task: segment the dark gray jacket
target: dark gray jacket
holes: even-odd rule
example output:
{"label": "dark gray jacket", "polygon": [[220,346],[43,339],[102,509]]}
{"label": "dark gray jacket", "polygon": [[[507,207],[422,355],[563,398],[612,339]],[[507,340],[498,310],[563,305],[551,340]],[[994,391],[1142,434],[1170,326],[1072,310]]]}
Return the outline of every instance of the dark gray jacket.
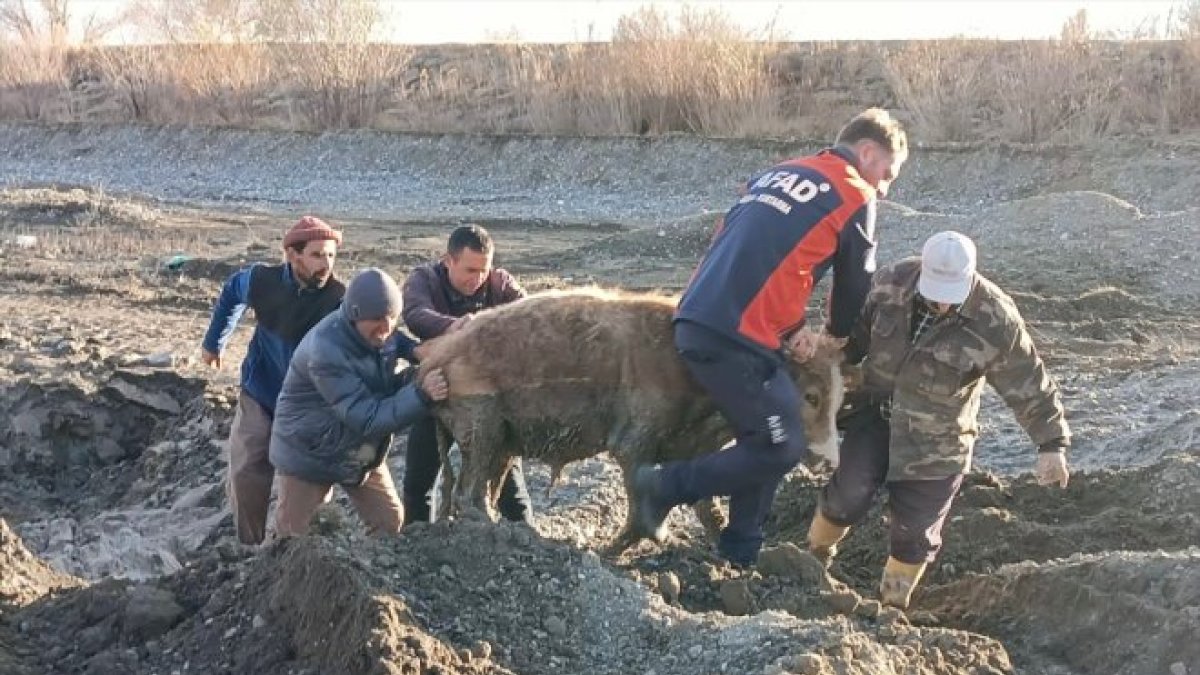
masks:
{"label": "dark gray jacket", "polygon": [[361,484],[369,472],[384,462],[393,434],[427,414],[428,401],[414,384],[406,384],[413,369],[396,372],[398,360],[394,351],[373,349],[359,334],[341,309],[325,317],[306,335],[294,353],[277,402],[269,449],[270,461],[278,471],[318,484]]}

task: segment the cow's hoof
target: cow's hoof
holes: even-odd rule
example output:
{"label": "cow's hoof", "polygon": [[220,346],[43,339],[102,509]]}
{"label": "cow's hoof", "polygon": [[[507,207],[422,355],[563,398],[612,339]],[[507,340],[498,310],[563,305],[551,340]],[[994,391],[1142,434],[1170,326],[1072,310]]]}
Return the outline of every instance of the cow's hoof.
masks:
{"label": "cow's hoof", "polygon": [[462,521],[475,522],[490,522],[491,520],[486,511],[477,507],[463,507],[457,514],[458,519]]}

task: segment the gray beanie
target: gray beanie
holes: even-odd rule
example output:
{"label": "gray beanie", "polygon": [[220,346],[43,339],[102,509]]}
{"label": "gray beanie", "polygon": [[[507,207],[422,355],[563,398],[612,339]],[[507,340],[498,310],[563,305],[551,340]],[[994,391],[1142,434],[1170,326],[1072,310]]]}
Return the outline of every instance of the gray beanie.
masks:
{"label": "gray beanie", "polygon": [[378,268],[367,268],[356,275],[350,282],[343,299],[342,310],[346,318],[351,321],[364,320],[378,320],[390,315],[399,317],[402,307],[402,294],[394,279]]}

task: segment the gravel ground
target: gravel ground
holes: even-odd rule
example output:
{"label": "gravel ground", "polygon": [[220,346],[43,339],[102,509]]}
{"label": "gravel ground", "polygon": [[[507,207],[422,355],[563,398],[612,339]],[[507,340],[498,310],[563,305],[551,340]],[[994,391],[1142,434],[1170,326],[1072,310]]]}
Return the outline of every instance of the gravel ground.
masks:
{"label": "gravel ground", "polygon": [[[988,273],[1013,292],[1061,384],[1076,433],[1075,467],[1087,467],[1064,492],[1037,487],[1027,474],[1033,449],[994,396],[987,399],[980,465],[1003,476],[972,475],[950,524],[942,564],[932,570],[912,623],[871,601],[886,538],[878,509],[849,537],[828,581],[788,553],[802,538],[818,492],[812,479],[794,474],[779,496],[770,528],[776,562],[747,575],[715,563],[691,515],[672,516],[678,539],[666,547],[644,544],[616,561],[595,555],[620,524],[625,500],[612,462],[602,457],[568,467],[565,483],[549,494],[546,467],[530,466],[537,529],[461,521],[414,528],[396,540],[367,540],[339,505],[323,511],[311,540],[251,552],[234,545],[222,495],[223,449],[237,368],[208,374],[191,358],[220,280],[243,261],[274,256],[279,224],[304,209],[334,216],[353,240],[339,270],[373,263],[401,275],[441,245],[446,221],[471,218],[495,224],[507,265],[542,288],[590,276],[604,283],[678,289],[701,251],[713,218],[688,218],[704,208],[723,211],[737,182],[769,162],[816,146],[685,139],[516,139],[345,133],[320,135],[140,128],[74,129],[0,125],[0,183],[81,185],[145,198],[106,200],[89,191],[6,191],[0,203],[0,501],[0,568],[14,573],[0,584],[0,672],[161,673],[656,673],[1087,673],[1200,672],[1194,642],[1200,562],[1194,550],[1197,494],[1196,319],[1200,282],[1191,262],[1200,150],[1182,146],[1117,144],[1091,149],[942,148],[918,152],[883,215],[882,262],[910,253],[932,231],[954,227],[979,240]],[[179,273],[163,273],[161,262],[182,249],[195,257]],[[3,246],[4,236],[29,232],[40,238],[32,249]],[[399,478],[402,448],[390,461]],[[1079,550],[1092,556],[1055,562]],[[227,359],[238,363],[243,338]]]}
{"label": "gravel ground", "polygon": [[[58,127],[0,124],[0,183],[82,185],[205,206],[281,212],[311,210],[347,217],[399,219],[506,219],[645,224],[667,222],[706,210],[725,211],[739,184],[774,161],[818,149],[821,143],[717,140],[684,137],[611,139],[410,135],[373,132],[290,133],[259,131],[130,127]],[[916,150],[892,198],[921,211],[968,213],[986,205],[1054,191],[1097,190],[1115,195],[1148,212],[1180,210],[1193,204],[1200,182],[1200,146],[1116,142],[1090,149],[960,148],[943,146]]]}

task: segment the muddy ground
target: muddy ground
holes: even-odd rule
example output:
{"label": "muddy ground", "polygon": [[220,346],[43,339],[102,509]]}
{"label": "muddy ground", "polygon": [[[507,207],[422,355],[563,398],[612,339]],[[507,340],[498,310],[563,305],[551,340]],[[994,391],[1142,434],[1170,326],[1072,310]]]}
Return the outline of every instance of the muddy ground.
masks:
{"label": "muddy ground", "polygon": [[[930,233],[953,227],[978,239],[982,270],[1014,294],[1060,384],[1075,432],[1074,478],[1065,492],[1038,487],[1030,478],[1034,450],[996,396],[986,398],[978,463],[951,515],[945,549],[907,617],[879,609],[873,590],[886,551],[879,508],[848,539],[829,577],[797,557],[823,476],[796,471],[782,488],[769,529],[773,548],[750,574],[720,565],[691,516],[673,515],[677,539],[664,547],[645,544],[614,560],[600,552],[624,518],[617,467],[603,457],[568,467],[564,484],[549,492],[545,467],[529,467],[538,517],[535,528],[456,521],[415,527],[397,539],[369,540],[342,501],[322,513],[316,536],[254,550],[235,544],[221,486],[224,447],[244,336],[216,374],[200,367],[197,346],[221,280],[244,263],[276,258],[280,232],[300,211],[317,211],[348,231],[340,272],[377,264],[399,276],[439,250],[451,225],[470,218],[488,224],[500,246],[498,259],[534,289],[590,283],[674,292],[683,283],[706,242],[718,205],[738,176],[786,148],[699,141],[514,140],[67,129],[0,129],[7,141],[0,160],[0,386],[0,673],[545,673],[1200,673],[1200,365],[1195,180],[1200,154],[1185,145],[1067,149],[944,148],[917,152],[912,174],[881,211],[882,260],[910,255]],[[678,163],[692,182],[633,182],[616,168],[645,166]],[[402,442],[390,462],[402,473]],[[274,169],[299,166],[290,179]]]}

